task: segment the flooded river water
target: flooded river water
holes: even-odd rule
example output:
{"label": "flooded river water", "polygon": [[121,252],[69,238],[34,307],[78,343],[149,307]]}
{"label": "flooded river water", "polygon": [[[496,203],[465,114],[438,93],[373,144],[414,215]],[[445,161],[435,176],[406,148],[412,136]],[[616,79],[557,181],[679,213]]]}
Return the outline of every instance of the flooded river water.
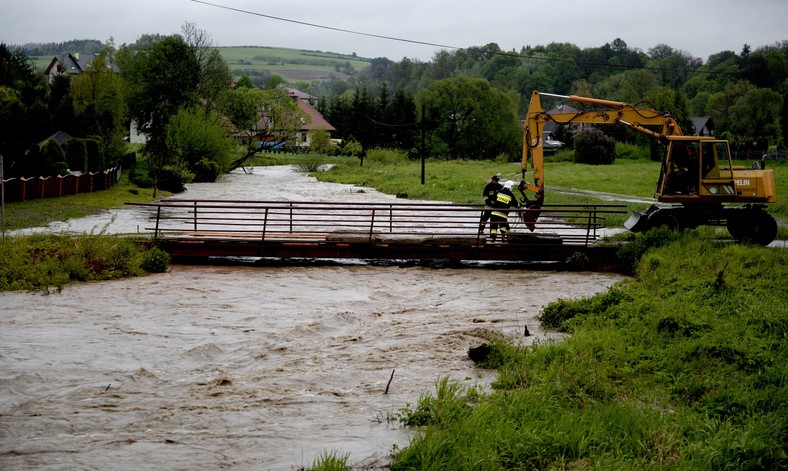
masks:
{"label": "flooded river water", "polygon": [[[49,470],[83,469],[188,470],[200,469],[287,470],[310,466],[318,456],[335,453],[359,469],[383,467],[393,446],[406,446],[413,432],[392,418],[404,405],[416,403],[421,393],[433,392],[436,380],[444,375],[468,385],[487,385],[495,373],[475,369],[466,351],[499,334],[526,342],[545,341],[558,336],[540,329],[536,316],[544,305],[559,298],[580,298],[606,289],[622,277],[612,274],[540,271],[478,265],[455,268],[345,263],[296,266],[283,264],[175,265],[166,273],[109,282],[71,285],[56,294],[1,293],[0,301],[0,469]],[[322,183],[285,167],[259,167],[248,174],[238,170],[219,183],[190,185],[183,199],[261,199],[294,198],[339,201],[378,201],[393,198],[368,189]],[[143,232],[148,214],[137,208],[119,208],[100,216],[56,224],[38,230],[74,232]]]}

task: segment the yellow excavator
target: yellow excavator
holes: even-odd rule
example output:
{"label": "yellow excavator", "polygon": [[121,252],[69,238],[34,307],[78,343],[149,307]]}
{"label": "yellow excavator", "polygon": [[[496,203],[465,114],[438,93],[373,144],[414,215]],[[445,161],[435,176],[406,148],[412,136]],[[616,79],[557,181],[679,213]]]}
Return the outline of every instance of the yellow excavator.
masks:
{"label": "yellow excavator", "polygon": [[[533,170],[533,183],[526,182],[520,186],[535,193],[538,206],[544,201],[544,128],[546,123],[551,122],[561,125],[582,124],[602,125],[621,124],[652,137],[664,145],[665,150],[655,194],[656,200],[664,205],[652,205],[643,213],[634,212],[624,226],[632,232],[642,232],[657,227],[678,230],[706,225],[726,226],[732,237],[737,240],[766,245],[773,241],[777,233],[777,224],[774,218],[764,210],[765,204],[777,201],[772,169],[762,169],[757,161],[752,168],[733,165],[728,141],[706,136],[684,136],[675,118],[667,112],[633,106],[622,102],[576,96],[558,95],[533,91],[524,125],[522,168],[524,180],[529,164]],[[592,105],[590,110],[571,112],[546,113],[541,106],[540,96],[563,99],[571,102]]]}

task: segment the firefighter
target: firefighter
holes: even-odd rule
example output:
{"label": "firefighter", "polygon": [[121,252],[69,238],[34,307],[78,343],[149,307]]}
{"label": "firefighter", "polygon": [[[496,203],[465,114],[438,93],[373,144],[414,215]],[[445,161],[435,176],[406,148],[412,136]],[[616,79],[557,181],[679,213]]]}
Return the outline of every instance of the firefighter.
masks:
{"label": "firefighter", "polygon": [[496,192],[493,202],[490,220],[491,230],[491,241],[496,242],[499,227],[501,232],[502,241],[508,241],[509,232],[510,228],[508,222],[508,214],[510,209],[519,207],[520,205],[516,197],[512,192],[512,188],[514,185],[514,181],[508,180],[503,184],[503,188]]}
{"label": "firefighter", "polygon": [[490,218],[491,214],[491,210],[496,193],[503,187],[499,182],[499,176],[494,174],[491,178],[489,183],[484,187],[483,194],[484,202],[486,206],[481,215],[478,234],[483,234],[487,222]]}

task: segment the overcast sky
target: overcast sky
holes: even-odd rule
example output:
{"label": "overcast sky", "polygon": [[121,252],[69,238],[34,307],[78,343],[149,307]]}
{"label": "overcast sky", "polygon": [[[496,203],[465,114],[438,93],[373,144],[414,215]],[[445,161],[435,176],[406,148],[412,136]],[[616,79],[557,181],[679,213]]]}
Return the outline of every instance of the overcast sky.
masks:
{"label": "overcast sky", "polygon": [[[621,37],[629,47],[645,51],[658,44],[665,44],[704,60],[711,54],[726,50],[739,53],[746,42],[753,49],[788,39],[788,0],[665,0],[650,2],[617,0],[472,1],[464,0],[332,0],[273,1],[251,0],[204,0],[209,4],[185,0],[0,0],[0,42],[18,45],[29,43],[60,42],[76,39],[114,40],[117,46],[133,42],[143,34],[170,34],[179,32],[185,21],[210,34],[215,46],[266,46],[316,50],[358,55],[367,58],[384,57],[397,61],[405,57],[427,61],[443,46],[459,48],[497,43],[501,49],[519,51],[522,46],[546,45],[552,42],[568,42],[583,48],[601,46]],[[413,41],[408,42],[337,31],[336,29]]]}

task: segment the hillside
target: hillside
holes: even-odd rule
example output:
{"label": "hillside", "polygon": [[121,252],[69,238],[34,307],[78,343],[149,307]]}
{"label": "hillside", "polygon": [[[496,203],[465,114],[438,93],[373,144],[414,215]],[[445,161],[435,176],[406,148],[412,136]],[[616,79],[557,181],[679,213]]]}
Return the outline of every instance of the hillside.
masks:
{"label": "hillside", "polygon": [[328,52],[282,48],[251,46],[241,46],[239,47],[219,47],[218,49],[235,76],[248,75],[251,79],[271,74],[282,75],[286,80],[301,81],[319,80],[332,78],[345,79],[369,67],[370,60],[352,55],[346,55]]}

